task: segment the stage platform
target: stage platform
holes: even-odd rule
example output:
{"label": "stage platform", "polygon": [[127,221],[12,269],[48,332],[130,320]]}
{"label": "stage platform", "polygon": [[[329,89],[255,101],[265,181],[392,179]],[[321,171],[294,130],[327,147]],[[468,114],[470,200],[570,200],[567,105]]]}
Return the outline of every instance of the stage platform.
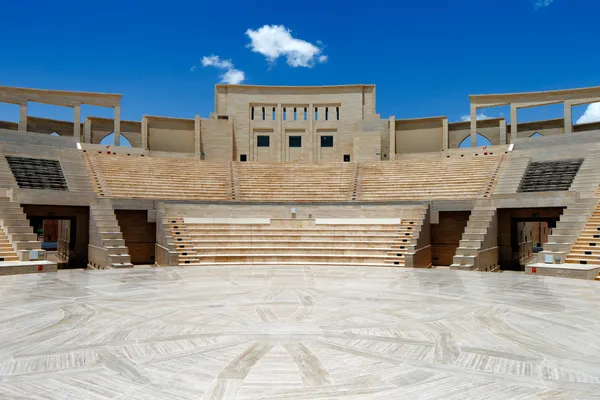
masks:
{"label": "stage platform", "polygon": [[599,282],[509,273],[484,273],[447,270],[421,270],[397,268],[240,266],[234,267],[142,268],[119,270],[64,270],[42,274],[0,277],[0,399],[462,399],[597,399],[600,392],[600,286]]}
{"label": "stage platform", "polygon": [[4,275],[27,274],[34,273],[57,272],[57,264],[54,262],[46,260],[39,260],[37,261],[6,261],[0,262],[0,275]]}
{"label": "stage platform", "polygon": [[556,264],[535,263],[526,265],[525,270],[525,274],[532,274],[544,276],[549,276],[570,278],[594,280],[600,273],[600,265],[588,264],[574,264],[570,263]]}

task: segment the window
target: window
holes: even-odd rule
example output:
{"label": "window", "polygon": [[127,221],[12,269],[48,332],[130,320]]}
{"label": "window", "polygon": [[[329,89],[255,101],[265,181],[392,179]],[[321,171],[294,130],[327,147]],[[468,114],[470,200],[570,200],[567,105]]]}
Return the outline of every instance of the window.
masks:
{"label": "window", "polygon": [[254,120],[254,107],[251,107],[251,120]]}
{"label": "window", "polygon": [[321,136],[321,147],[333,147],[333,136]]}
{"label": "window", "polygon": [[304,108],[304,120],[307,120],[307,108]]}
{"label": "window", "polygon": [[315,118],[313,119],[318,120],[318,108],[315,108]]}
{"label": "window", "polygon": [[339,107],[336,107],[336,119],[339,120],[340,118]]}
{"label": "window", "polygon": [[294,113],[293,116],[293,120],[296,120],[297,118],[297,111],[295,107],[294,106],[293,113]]}
{"label": "window", "polygon": [[283,120],[287,120],[287,116],[286,113],[287,115],[286,110],[286,109],[284,106],[283,111]]}
{"label": "window", "polygon": [[247,155],[245,154],[241,154],[240,157],[240,161],[242,162],[246,162],[247,160]]}
{"label": "window", "polygon": [[301,147],[302,139],[302,137],[300,136],[290,136],[289,139],[289,146],[290,148],[295,147]]}
{"label": "window", "polygon": [[217,118],[220,120],[227,120],[230,118],[226,115],[219,115]]}
{"label": "window", "polygon": [[270,147],[270,136],[264,135],[261,135],[257,136],[257,147]]}
{"label": "window", "polygon": [[328,120],[328,107],[326,107],[325,110],[325,120]]}
{"label": "window", "polygon": [[272,109],[272,120],[276,120],[276,110],[274,106]]}
{"label": "window", "polygon": [[343,159],[345,163],[346,162],[350,162],[350,156],[349,154],[345,154]]}
{"label": "window", "polygon": [[265,120],[265,107],[262,107],[262,120]]}

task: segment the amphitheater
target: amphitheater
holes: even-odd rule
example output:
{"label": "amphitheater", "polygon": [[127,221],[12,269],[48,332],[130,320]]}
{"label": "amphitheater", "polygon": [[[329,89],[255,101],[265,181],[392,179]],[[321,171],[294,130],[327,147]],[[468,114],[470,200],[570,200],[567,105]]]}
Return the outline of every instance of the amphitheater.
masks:
{"label": "amphitheater", "polygon": [[[375,85],[280,87],[220,84],[215,86],[214,111],[205,119],[144,115],[140,121],[121,120],[121,94],[0,87],[0,102],[16,105],[18,122],[0,121],[0,399],[600,399],[600,123],[573,124],[572,107],[600,101],[600,87],[538,92],[470,96],[470,121],[453,123],[443,116],[413,119],[382,118],[377,112]],[[518,123],[518,110],[556,104],[564,106],[564,118]],[[30,102],[73,108],[73,122],[27,115]],[[479,110],[501,106],[510,109],[510,125],[504,118],[477,120]],[[82,117],[82,105],[113,108],[114,118]],[[100,144],[110,134],[114,144]],[[481,136],[490,144],[476,147]]]}

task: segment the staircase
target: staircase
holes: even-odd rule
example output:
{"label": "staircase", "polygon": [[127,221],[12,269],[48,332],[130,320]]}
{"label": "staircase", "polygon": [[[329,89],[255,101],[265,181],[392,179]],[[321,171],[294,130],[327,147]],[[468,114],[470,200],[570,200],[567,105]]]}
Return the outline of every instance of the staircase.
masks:
{"label": "staircase", "polygon": [[531,158],[522,156],[516,156],[512,152],[505,161],[500,171],[499,177],[495,189],[495,194],[513,194],[517,192],[519,185],[530,162]]}
{"label": "staircase", "polygon": [[[490,200],[477,200],[468,220],[467,225],[460,241],[450,269],[479,270],[487,270],[487,266],[480,262],[480,256],[483,251],[497,247],[497,238],[495,228],[497,211],[496,207],[492,205]],[[496,240],[495,246],[488,245]]]}
{"label": "staircase", "polygon": [[179,264],[196,264],[201,263],[199,259],[190,235],[182,217],[175,217],[168,220],[168,224],[173,243],[179,255]]}
{"label": "staircase", "polygon": [[580,235],[571,248],[566,258],[566,263],[581,264],[595,264],[600,265],[600,204],[597,204],[592,214],[586,222]]}
{"label": "staircase", "polygon": [[594,197],[596,191],[600,182],[600,151],[593,151],[588,154],[582,164],[569,190],[579,192],[581,197]]}
{"label": "staircase", "polygon": [[390,266],[397,266],[402,267],[406,266],[406,256],[409,251],[415,251],[415,240],[418,236],[418,231],[416,236],[415,234],[418,221],[417,219],[402,219],[392,243],[390,251],[388,252],[384,262]]}
{"label": "staircase", "polygon": [[[42,248],[41,243],[37,240],[37,236],[30,225],[28,220],[21,207],[18,203],[11,202],[8,197],[0,197],[0,223],[2,230],[0,237],[0,243],[3,244],[0,253],[8,257],[3,261],[25,261],[45,259],[46,255]],[[13,253],[9,252],[9,247],[5,246],[5,239],[11,246]],[[32,250],[36,251],[37,258],[30,258]],[[18,259],[14,259],[15,255]]]}
{"label": "staircase", "polygon": [[589,219],[597,208],[598,203],[598,199],[592,198],[580,198],[566,208],[560,218],[548,239],[548,243],[544,244],[544,251],[538,253],[538,262],[545,262],[546,256],[552,256],[554,263],[563,263],[573,244],[577,240]]}
{"label": "staircase", "polygon": [[115,268],[128,268],[133,267],[130,261],[130,257],[111,203],[109,199],[98,199],[97,204],[90,205],[90,224],[89,267],[96,269]]}

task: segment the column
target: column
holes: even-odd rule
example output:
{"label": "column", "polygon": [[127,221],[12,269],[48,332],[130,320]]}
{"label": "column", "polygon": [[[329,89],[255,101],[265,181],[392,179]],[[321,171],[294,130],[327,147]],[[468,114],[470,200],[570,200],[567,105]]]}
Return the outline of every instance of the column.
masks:
{"label": "column", "polygon": [[82,105],[78,104],[74,106],[74,123],[73,136],[75,137],[76,141],[80,142],[81,140],[81,106]]}
{"label": "column", "polygon": [[202,158],[201,139],[201,120],[199,115],[196,115],[194,121],[194,151],[196,158]]}
{"label": "column", "polygon": [[510,115],[511,139],[510,138],[511,145],[518,137],[518,127],[517,110],[518,110],[516,105],[511,103],[510,106]]}
{"label": "column", "polygon": [[443,139],[442,148],[443,151],[447,151],[449,147],[449,133],[448,120],[447,118],[443,118],[442,123],[443,134],[442,141]]}
{"label": "column", "polygon": [[388,159],[391,161],[395,160],[396,150],[396,142],[395,121],[395,116],[390,116],[389,121],[389,140]]}
{"label": "column", "polygon": [[572,107],[571,103],[565,101],[564,104],[564,130],[565,134],[571,134],[573,130],[572,127]]}
{"label": "column", "polygon": [[148,120],[145,114],[142,118],[141,125],[141,147],[144,151],[148,149]]}
{"label": "column", "polygon": [[86,118],[84,122],[84,143],[91,143],[91,120],[88,118]]}
{"label": "column", "polygon": [[476,137],[477,133],[477,108],[475,105],[471,104],[470,111],[470,137],[471,147],[476,147],[476,143],[477,139]]}
{"label": "column", "polygon": [[114,107],[114,146],[120,146],[120,137],[121,133],[120,128],[120,105],[118,105]]}
{"label": "column", "polygon": [[25,102],[20,104],[20,116],[19,120],[18,129],[20,131],[27,131],[27,110],[28,104],[29,103]]}
{"label": "column", "polygon": [[499,123],[499,144],[502,145],[509,144],[507,143],[506,130],[506,121],[505,119],[501,119]]}
{"label": "column", "polygon": [[276,126],[276,134],[280,139],[280,150],[278,158],[279,161],[286,161],[286,143],[285,136],[283,130],[283,119],[282,104],[278,102],[275,117],[277,121]]}

